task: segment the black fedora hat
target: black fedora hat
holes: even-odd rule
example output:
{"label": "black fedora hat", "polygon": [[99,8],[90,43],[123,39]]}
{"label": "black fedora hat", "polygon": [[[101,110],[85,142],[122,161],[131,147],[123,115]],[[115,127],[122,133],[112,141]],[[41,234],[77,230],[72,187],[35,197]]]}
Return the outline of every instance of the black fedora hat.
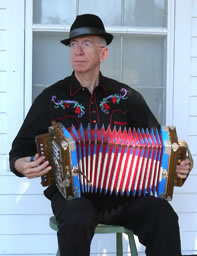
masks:
{"label": "black fedora hat", "polygon": [[89,35],[96,35],[102,37],[106,40],[108,46],[108,44],[110,44],[113,38],[113,35],[105,31],[104,25],[102,21],[98,16],[91,14],[85,14],[81,15],[78,15],[72,25],[70,31],[69,38],[60,41],[65,45],[69,45],[71,39],[82,36]]}

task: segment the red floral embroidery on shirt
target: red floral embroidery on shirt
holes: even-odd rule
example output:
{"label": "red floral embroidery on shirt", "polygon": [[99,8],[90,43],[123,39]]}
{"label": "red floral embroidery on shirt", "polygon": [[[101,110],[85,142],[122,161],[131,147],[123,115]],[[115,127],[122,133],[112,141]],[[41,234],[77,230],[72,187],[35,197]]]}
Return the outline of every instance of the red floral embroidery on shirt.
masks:
{"label": "red floral embroidery on shirt", "polygon": [[102,111],[107,114],[109,114],[110,105],[108,105],[112,102],[114,105],[115,103],[119,104],[120,100],[123,99],[127,99],[128,97],[126,96],[128,92],[125,88],[121,88],[121,93],[119,94],[110,95],[102,100],[99,106],[100,106]]}
{"label": "red floral embroidery on shirt", "polygon": [[55,108],[57,108],[61,107],[63,109],[67,108],[68,110],[72,105],[72,109],[73,108],[75,113],[76,113],[78,118],[81,118],[85,113],[84,109],[86,108],[82,105],[78,103],[80,102],[73,100],[57,100],[56,96],[52,96],[52,97],[51,101],[55,104]]}

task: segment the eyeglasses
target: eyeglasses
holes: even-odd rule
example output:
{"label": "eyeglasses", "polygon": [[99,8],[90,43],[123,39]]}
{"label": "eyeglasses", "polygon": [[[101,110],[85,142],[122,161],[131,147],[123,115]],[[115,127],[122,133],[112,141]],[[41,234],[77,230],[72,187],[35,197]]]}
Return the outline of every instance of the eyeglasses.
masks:
{"label": "eyeglasses", "polygon": [[87,41],[89,40],[82,42],[81,44],[77,42],[74,41],[70,42],[70,48],[74,50],[78,49],[79,47],[83,50],[85,51],[89,50],[95,46],[101,46],[99,47],[103,48],[105,47],[99,44],[95,44],[91,41]]}

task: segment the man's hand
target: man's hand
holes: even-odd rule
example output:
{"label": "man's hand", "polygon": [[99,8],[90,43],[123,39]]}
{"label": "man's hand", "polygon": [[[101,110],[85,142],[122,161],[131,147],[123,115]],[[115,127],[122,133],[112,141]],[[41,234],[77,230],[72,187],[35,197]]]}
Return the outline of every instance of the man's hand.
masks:
{"label": "man's hand", "polygon": [[181,162],[180,164],[176,166],[176,171],[177,177],[182,179],[186,179],[190,171],[190,163],[189,159],[186,159],[182,161]]}
{"label": "man's hand", "polygon": [[49,166],[49,162],[47,161],[45,161],[45,157],[43,156],[39,157],[39,156],[40,155],[36,154],[33,161],[30,161],[31,157],[26,157],[17,159],[15,162],[15,169],[26,177],[30,179],[33,178],[40,177],[46,174],[51,170],[51,166]]}

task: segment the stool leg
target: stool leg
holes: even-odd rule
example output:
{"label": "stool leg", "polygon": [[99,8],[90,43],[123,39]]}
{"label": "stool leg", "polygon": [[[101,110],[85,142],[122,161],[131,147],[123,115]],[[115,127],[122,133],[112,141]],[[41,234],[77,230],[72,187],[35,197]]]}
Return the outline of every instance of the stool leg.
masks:
{"label": "stool leg", "polygon": [[56,256],[60,256],[60,254],[59,247],[56,254]]}
{"label": "stool leg", "polygon": [[116,233],[116,249],[117,253],[116,251],[117,256],[122,256],[123,254],[122,238],[122,233]]}
{"label": "stool leg", "polygon": [[133,234],[127,233],[129,241],[130,248],[131,254],[133,256],[138,256],[138,254],[135,242]]}

